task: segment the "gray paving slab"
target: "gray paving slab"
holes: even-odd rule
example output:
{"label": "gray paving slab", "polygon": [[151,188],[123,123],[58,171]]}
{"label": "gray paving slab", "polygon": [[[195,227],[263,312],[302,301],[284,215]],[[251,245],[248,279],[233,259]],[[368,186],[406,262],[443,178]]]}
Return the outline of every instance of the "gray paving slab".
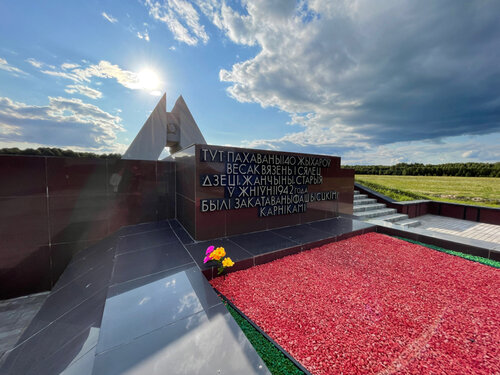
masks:
{"label": "gray paving slab", "polygon": [[415,218],[421,222],[420,228],[431,231],[443,233],[456,236],[496,243],[500,243],[500,226],[498,225],[489,224],[451,218],[435,215],[428,214]]}

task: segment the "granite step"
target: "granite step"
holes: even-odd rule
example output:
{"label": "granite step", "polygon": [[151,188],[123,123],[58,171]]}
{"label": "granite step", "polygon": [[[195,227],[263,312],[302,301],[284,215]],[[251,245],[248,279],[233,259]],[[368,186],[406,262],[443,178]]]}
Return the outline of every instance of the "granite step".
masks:
{"label": "granite step", "polygon": [[368,198],[366,199],[358,199],[353,201],[354,206],[369,204],[373,203],[377,203],[376,199]]}
{"label": "granite step", "polygon": [[358,190],[354,190],[354,195],[359,195],[360,193],[360,191]]}
{"label": "granite step", "polygon": [[389,208],[385,208],[383,209],[373,210],[356,213],[355,217],[356,216],[361,219],[365,219],[376,218],[390,215],[395,213],[396,209]]}
{"label": "granite step", "polygon": [[368,203],[370,204],[358,205],[354,205],[353,207],[353,211],[355,214],[359,212],[370,211],[379,209],[386,208],[386,205],[381,203]]}
{"label": "granite step", "polygon": [[353,198],[354,200],[363,199],[367,198],[368,196],[365,194],[357,194],[359,195],[354,195]]}
{"label": "granite step", "polygon": [[398,221],[404,220],[408,219],[408,215],[405,214],[401,214],[395,213],[389,215],[377,217],[376,219],[393,223],[398,224]]}
{"label": "granite step", "polygon": [[400,225],[404,228],[408,228],[417,227],[421,224],[419,220],[413,219],[407,219],[399,221],[398,221],[394,224]]}

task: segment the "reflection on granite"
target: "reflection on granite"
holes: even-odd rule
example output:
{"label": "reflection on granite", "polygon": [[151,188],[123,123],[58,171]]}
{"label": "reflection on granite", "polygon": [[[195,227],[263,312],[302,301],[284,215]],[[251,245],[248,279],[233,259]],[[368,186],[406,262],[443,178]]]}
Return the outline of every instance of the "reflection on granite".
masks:
{"label": "reflection on granite", "polygon": [[189,268],[184,270],[177,268],[175,274],[164,273],[158,274],[110,287],[104,313],[102,325],[104,329],[99,341],[97,352],[101,353],[111,348],[131,341],[138,337],[193,314],[218,304],[220,300],[213,291],[194,264]]}
{"label": "reflection on granite", "polygon": [[232,374],[271,374],[267,368],[227,310],[221,303],[211,308],[197,313],[140,337],[133,341],[97,356],[95,360],[94,375],[132,374],[146,374],[151,375],[162,374],[179,375]]}
{"label": "reflection on granite", "polygon": [[191,262],[191,266],[178,267],[172,270],[154,274],[131,281],[114,285],[109,288],[96,355],[93,374],[121,374],[125,372],[132,374],[205,374],[209,373],[244,374],[269,374],[268,370],[243,333],[234,321],[206,279],[195,264]]}

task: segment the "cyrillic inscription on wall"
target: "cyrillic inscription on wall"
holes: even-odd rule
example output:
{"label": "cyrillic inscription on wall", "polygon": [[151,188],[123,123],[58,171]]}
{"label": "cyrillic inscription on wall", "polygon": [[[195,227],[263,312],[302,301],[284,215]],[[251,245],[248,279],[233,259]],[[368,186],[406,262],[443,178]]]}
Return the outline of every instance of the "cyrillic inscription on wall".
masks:
{"label": "cyrillic inscription on wall", "polygon": [[200,199],[200,206],[201,212],[208,212],[257,207],[259,217],[292,214],[306,212],[308,203],[318,201],[337,200],[337,192],[333,191],[313,192],[308,192],[309,185],[321,185],[323,181],[322,171],[330,167],[331,159],[326,157],[306,156],[253,152],[242,152],[222,150],[206,149],[201,148],[200,153],[200,162],[224,163],[224,173],[199,175],[201,187],[224,187],[224,198]]}

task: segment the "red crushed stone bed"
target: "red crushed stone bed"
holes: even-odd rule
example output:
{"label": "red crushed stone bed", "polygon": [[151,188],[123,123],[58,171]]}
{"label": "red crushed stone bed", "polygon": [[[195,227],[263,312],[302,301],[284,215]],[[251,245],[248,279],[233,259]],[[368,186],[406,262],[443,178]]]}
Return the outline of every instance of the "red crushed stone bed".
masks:
{"label": "red crushed stone bed", "polygon": [[242,311],[313,374],[500,374],[500,270],[376,233],[369,233],[230,274],[212,280],[211,284],[232,301]]}

